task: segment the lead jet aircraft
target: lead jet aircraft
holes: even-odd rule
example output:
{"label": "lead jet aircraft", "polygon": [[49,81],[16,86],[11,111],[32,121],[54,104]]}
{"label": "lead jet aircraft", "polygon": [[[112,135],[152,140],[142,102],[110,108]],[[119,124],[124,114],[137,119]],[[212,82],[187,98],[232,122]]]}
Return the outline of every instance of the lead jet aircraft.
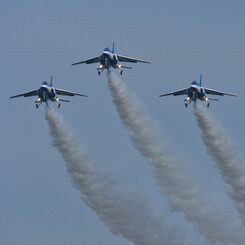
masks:
{"label": "lead jet aircraft", "polygon": [[55,88],[52,85],[52,77],[51,75],[50,86],[45,80],[40,87],[40,88],[24,93],[12,96],[9,98],[14,98],[24,96],[22,97],[38,96],[37,101],[35,101],[36,105],[36,108],[38,108],[44,101],[47,105],[48,100],[52,101],[53,102],[60,108],[60,104],[59,101],[67,102],[71,102],[69,100],[65,100],[58,97],[57,95],[71,96],[75,96],[75,95],[88,97],[88,96],[83,94],[77,93],[72,92]]}
{"label": "lead jet aircraft", "polygon": [[186,101],[185,106],[186,107],[193,101],[197,101],[195,100],[199,99],[204,102],[209,108],[210,104],[209,102],[208,104],[208,100],[218,101],[218,99],[210,98],[207,97],[206,94],[223,96],[226,95],[238,97],[237,95],[229,93],[219,91],[203,87],[202,86],[202,75],[200,75],[200,81],[198,86],[198,83],[195,81],[193,81],[190,87],[185,89],[179,90],[169,93],[160,95],[159,97],[171,95],[175,96],[182,95],[187,95],[186,99],[183,101]]}
{"label": "lead jet aircraft", "polygon": [[75,63],[71,64],[74,65],[82,64],[84,63],[89,64],[96,63],[100,63],[99,67],[97,68],[98,72],[98,76],[99,75],[105,70],[103,69],[108,69],[111,67],[113,67],[115,69],[122,75],[123,70],[120,69],[123,68],[132,69],[132,67],[124,66],[119,63],[120,62],[126,62],[135,63],[139,62],[143,63],[147,63],[151,64],[151,62],[144,60],[133,58],[128,57],[120,55],[115,54],[114,51],[114,44],[113,42],[112,52],[109,48],[105,48],[102,54],[99,56],[85,60]]}

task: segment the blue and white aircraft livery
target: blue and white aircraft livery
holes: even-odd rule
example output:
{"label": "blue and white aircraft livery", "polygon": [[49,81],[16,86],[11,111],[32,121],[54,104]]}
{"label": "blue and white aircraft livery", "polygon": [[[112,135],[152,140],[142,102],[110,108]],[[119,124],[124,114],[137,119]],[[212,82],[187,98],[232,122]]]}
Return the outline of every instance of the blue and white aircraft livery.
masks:
{"label": "blue and white aircraft livery", "polygon": [[75,95],[88,97],[88,96],[83,94],[77,93],[72,92],[55,88],[52,85],[52,75],[51,77],[50,86],[45,80],[40,87],[40,88],[24,93],[12,96],[9,98],[14,98],[24,96],[22,97],[38,96],[37,101],[35,101],[36,105],[36,108],[38,108],[44,101],[47,105],[48,100],[52,101],[53,102],[60,108],[60,104],[59,101],[67,102],[71,102],[69,100],[65,100],[58,97],[57,95],[71,96],[75,96]]}
{"label": "blue and white aircraft livery", "polygon": [[171,95],[175,96],[182,95],[187,95],[186,99],[183,101],[186,101],[185,106],[186,107],[193,101],[197,101],[195,100],[199,99],[204,102],[209,108],[210,104],[209,102],[208,104],[208,100],[218,101],[218,99],[210,98],[207,97],[206,94],[217,95],[222,96],[226,95],[238,97],[237,95],[220,91],[215,90],[203,87],[202,86],[202,75],[200,75],[200,81],[198,86],[198,83],[195,81],[193,81],[190,87],[185,89],[179,90],[169,93],[160,95],[159,97]]}
{"label": "blue and white aircraft livery", "polygon": [[92,58],[75,63],[71,64],[74,65],[82,64],[84,63],[89,64],[96,63],[100,63],[99,67],[97,68],[98,72],[98,76],[99,75],[105,70],[103,69],[108,69],[111,67],[113,67],[115,69],[122,75],[123,70],[120,69],[123,68],[132,69],[132,67],[124,66],[119,63],[120,62],[128,62],[135,63],[139,62],[152,64],[151,63],[151,62],[144,60],[133,58],[128,57],[120,55],[115,54],[114,51],[114,44],[113,42],[112,52],[109,48],[105,48],[102,54],[99,56]]}

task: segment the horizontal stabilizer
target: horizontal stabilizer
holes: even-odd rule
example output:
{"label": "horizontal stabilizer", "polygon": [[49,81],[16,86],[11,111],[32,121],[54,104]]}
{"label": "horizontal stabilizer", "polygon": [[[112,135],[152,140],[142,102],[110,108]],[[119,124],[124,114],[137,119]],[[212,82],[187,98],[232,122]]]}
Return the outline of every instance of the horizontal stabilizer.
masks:
{"label": "horizontal stabilizer", "polygon": [[59,99],[59,101],[66,102],[71,102],[69,100]]}
{"label": "horizontal stabilizer", "polygon": [[124,66],[122,64],[121,68],[132,69],[134,69],[132,67]]}
{"label": "horizontal stabilizer", "polygon": [[220,101],[218,99],[210,98],[208,98],[208,100],[216,101]]}

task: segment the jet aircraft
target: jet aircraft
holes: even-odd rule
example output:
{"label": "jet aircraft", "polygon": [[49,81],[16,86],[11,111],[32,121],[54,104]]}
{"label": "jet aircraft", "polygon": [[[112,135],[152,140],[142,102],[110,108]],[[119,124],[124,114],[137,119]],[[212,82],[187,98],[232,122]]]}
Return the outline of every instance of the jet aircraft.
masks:
{"label": "jet aircraft", "polygon": [[98,74],[99,75],[105,70],[103,69],[108,69],[111,67],[113,67],[115,69],[122,75],[123,70],[120,69],[123,68],[132,69],[132,67],[125,66],[120,64],[119,62],[128,62],[135,63],[139,62],[152,64],[151,63],[151,62],[144,60],[133,58],[128,57],[120,55],[115,54],[114,51],[114,44],[113,42],[112,52],[109,48],[105,48],[103,52],[100,56],[96,56],[96,57],[85,60],[75,63],[71,64],[74,65],[76,65],[85,63],[87,64],[96,63],[100,63],[99,67],[97,68]]}
{"label": "jet aircraft", "polygon": [[218,101],[218,99],[210,98],[207,97],[206,94],[223,96],[226,95],[238,97],[237,95],[220,91],[215,90],[203,87],[202,86],[202,75],[200,75],[200,81],[198,86],[198,83],[195,81],[193,81],[190,87],[185,89],[179,90],[169,93],[160,95],[159,97],[171,95],[175,96],[182,95],[187,95],[186,99],[183,101],[186,101],[185,106],[186,108],[193,100],[194,102],[198,99],[199,99],[204,102],[209,108],[210,104],[208,101],[209,100]]}
{"label": "jet aircraft", "polygon": [[71,92],[70,91],[58,89],[53,87],[52,84],[53,77],[51,75],[50,86],[45,80],[40,87],[40,88],[24,93],[12,96],[9,98],[14,98],[24,96],[22,97],[38,96],[37,101],[35,101],[36,105],[36,109],[37,108],[44,102],[47,104],[48,100],[52,101],[53,102],[60,108],[60,104],[59,101],[67,102],[71,102],[69,100],[65,100],[58,97],[57,95],[71,96],[75,96],[75,95],[88,97],[88,96],[83,94]]}

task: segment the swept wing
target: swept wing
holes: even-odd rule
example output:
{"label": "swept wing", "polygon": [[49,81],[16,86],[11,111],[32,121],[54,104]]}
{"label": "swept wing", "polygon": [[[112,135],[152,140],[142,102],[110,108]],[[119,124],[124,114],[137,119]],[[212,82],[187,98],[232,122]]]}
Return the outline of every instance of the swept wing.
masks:
{"label": "swept wing", "polygon": [[38,90],[36,90],[38,89],[34,90],[24,93],[15,95],[10,97],[10,98],[14,98],[24,96],[22,97],[36,96],[38,94]]}
{"label": "swept wing", "polygon": [[133,58],[128,57],[119,55],[117,55],[119,61],[124,62],[138,63],[137,62],[147,63],[151,64],[151,62],[144,60]]}
{"label": "swept wing", "polygon": [[100,62],[100,57],[98,56],[87,60],[85,60],[71,64],[73,65],[84,64],[82,63],[89,64],[96,63]]}
{"label": "swept wing", "polygon": [[56,87],[55,90],[57,95],[71,96],[75,96],[75,95],[88,97],[89,96],[79,93],[75,93],[70,91],[58,89]]}
{"label": "swept wing", "polygon": [[159,97],[171,95],[176,96],[180,95],[184,95],[188,93],[188,88],[185,89],[179,90],[169,93],[160,95],[159,96]]}
{"label": "swept wing", "polygon": [[238,97],[237,95],[229,93],[224,92],[211,89],[205,88],[205,93],[207,94],[218,95],[222,96],[226,95]]}

